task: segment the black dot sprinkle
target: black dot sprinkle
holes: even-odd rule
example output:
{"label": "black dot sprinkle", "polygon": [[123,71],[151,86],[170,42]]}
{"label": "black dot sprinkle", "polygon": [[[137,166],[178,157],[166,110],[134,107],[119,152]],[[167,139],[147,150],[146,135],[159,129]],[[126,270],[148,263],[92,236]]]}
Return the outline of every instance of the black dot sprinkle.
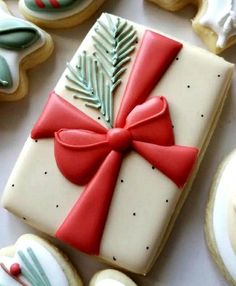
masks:
{"label": "black dot sprinkle", "polygon": [[26,220],[25,216],[24,218],[23,216],[23,220]]}
{"label": "black dot sprinkle", "polygon": [[36,138],[35,142],[37,143],[38,141]]}
{"label": "black dot sprinkle", "polygon": [[177,62],[179,59],[177,56],[176,58]]}
{"label": "black dot sprinkle", "polygon": [[136,213],[134,211],[133,216],[136,216]]}
{"label": "black dot sprinkle", "polygon": [[47,171],[45,171],[44,173],[46,176],[47,172]]}
{"label": "black dot sprinkle", "polygon": [[100,116],[96,119],[100,120],[102,118]]}
{"label": "black dot sprinkle", "polygon": [[146,246],[146,250],[149,250],[149,246]]}
{"label": "black dot sprinkle", "polygon": [[56,205],[56,208],[60,207],[58,206],[60,205]]}
{"label": "black dot sprinkle", "polygon": [[174,129],[174,125],[172,125],[172,129]]}
{"label": "black dot sprinkle", "polygon": [[187,88],[190,88],[190,85],[187,85]]}
{"label": "black dot sprinkle", "polygon": [[124,181],[123,179],[120,180],[122,184]]}
{"label": "black dot sprinkle", "polygon": [[202,115],[201,113],[201,117],[204,117],[203,113]]}
{"label": "black dot sprinkle", "polygon": [[113,256],[113,260],[116,261],[117,260],[115,256]]}
{"label": "black dot sprinkle", "polygon": [[216,75],[218,76],[218,78],[222,76],[220,74]]}
{"label": "black dot sprinkle", "polygon": [[152,166],[153,171],[155,168],[155,166]]}
{"label": "black dot sprinkle", "polygon": [[167,198],[166,203],[168,203],[168,199]]}
{"label": "black dot sprinkle", "polygon": [[12,188],[13,187],[16,185],[12,184]]}

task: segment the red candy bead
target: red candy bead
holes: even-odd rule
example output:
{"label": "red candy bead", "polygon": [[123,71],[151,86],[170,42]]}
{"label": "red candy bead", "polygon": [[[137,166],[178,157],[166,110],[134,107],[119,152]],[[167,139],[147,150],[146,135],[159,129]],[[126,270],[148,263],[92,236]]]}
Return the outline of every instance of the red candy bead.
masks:
{"label": "red candy bead", "polygon": [[10,270],[11,275],[16,276],[17,276],[21,273],[21,269],[19,263],[15,263],[11,265]]}

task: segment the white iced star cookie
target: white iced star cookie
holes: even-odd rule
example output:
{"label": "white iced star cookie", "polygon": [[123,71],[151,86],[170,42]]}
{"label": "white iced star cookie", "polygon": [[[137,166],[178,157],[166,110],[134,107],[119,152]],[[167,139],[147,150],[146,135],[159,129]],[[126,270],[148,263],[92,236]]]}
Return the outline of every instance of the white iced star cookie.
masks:
{"label": "white iced star cookie", "polygon": [[24,20],[15,17],[11,15],[5,3],[1,0],[0,1],[0,101],[12,101],[20,99],[26,95],[28,90],[28,81],[26,71],[27,70],[46,60],[51,54],[53,50],[53,43],[50,35],[45,32],[34,25]]}
{"label": "white iced star cookie", "polygon": [[9,286],[78,286],[82,286],[81,280],[78,274],[68,260],[66,256],[59,251],[55,246],[43,239],[31,234],[25,234],[19,238],[14,246],[7,247],[0,250],[0,285]]}
{"label": "white iced star cookie", "polygon": [[179,10],[189,4],[194,4],[198,7],[198,11],[196,16],[192,21],[192,25],[195,32],[200,36],[207,46],[209,50],[217,54],[236,43],[236,0],[204,0],[200,1],[194,0],[149,0],[170,11],[175,11]]}
{"label": "white iced star cookie", "polygon": [[99,272],[95,274],[90,282],[89,286],[137,286],[128,276],[119,271],[111,269],[107,269]]}
{"label": "white iced star cookie", "polygon": [[219,167],[217,172],[213,181],[206,212],[206,221],[205,230],[208,247],[214,260],[225,277],[232,285],[236,285],[236,270],[235,266],[236,260],[236,236],[235,232],[236,224],[236,187],[235,189],[236,181],[235,177],[236,163],[236,151],[233,151],[223,162]]}
{"label": "white iced star cookie", "polygon": [[83,22],[92,16],[98,9],[102,5],[105,0],[19,0],[19,7],[23,15],[29,20],[38,25],[43,27],[54,28],[66,28],[75,26]]}

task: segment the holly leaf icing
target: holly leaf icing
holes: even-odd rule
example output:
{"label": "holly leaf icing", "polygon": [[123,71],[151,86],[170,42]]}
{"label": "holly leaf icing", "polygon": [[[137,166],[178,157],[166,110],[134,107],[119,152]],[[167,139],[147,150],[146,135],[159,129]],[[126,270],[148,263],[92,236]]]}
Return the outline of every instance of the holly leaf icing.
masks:
{"label": "holly leaf icing", "polygon": [[40,37],[40,35],[37,29],[23,21],[21,21],[17,19],[7,19],[9,20],[3,19],[5,20],[0,20],[0,47],[3,48],[13,50],[22,50],[29,47],[35,43]]}
{"label": "holly leaf icing", "polygon": [[12,78],[10,70],[8,65],[4,57],[0,56],[0,88],[8,88],[12,87],[13,81],[12,83]]}

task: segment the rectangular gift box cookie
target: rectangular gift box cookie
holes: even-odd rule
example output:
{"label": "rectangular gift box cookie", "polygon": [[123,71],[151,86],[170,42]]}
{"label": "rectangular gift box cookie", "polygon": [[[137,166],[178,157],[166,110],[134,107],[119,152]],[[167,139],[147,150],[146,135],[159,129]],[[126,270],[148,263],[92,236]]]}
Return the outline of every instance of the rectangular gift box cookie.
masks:
{"label": "rectangular gift box cookie", "polygon": [[206,51],[181,42],[139,25],[111,15],[103,14],[86,37],[51,94],[44,110],[26,142],[7,184],[2,200],[4,207],[33,226],[61,240],[86,253],[98,256],[105,261],[137,273],[147,273],[161,250],[188,192],[215,126],[221,110],[230,84],[233,71],[233,65]]}

